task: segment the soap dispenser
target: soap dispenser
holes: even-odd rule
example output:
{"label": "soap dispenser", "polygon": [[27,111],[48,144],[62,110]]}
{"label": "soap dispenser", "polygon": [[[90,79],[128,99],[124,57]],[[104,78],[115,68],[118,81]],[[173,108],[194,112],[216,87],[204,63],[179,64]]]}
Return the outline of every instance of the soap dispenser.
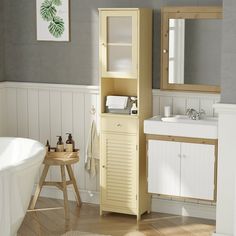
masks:
{"label": "soap dispenser", "polygon": [[59,137],[57,144],[57,146],[56,151],[59,152],[64,152],[64,143],[62,141],[62,137],[60,136],[56,136]]}
{"label": "soap dispenser", "polygon": [[47,152],[50,152],[50,147],[49,140],[47,140],[46,144],[46,148]]}
{"label": "soap dispenser", "polygon": [[137,104],[137,98],[135,97],[131,97],[131,99],[133,103],[131,109],[131,115],[137,115],[138,114],[138,110],[137,106],[136,102]]}
{"label": "soap dispenser", "polygon": [[68,138],[66,142],[66,152],[73,152],[74,150],[74,139],[73,141],[71,133],[66,133],[68,134]]}

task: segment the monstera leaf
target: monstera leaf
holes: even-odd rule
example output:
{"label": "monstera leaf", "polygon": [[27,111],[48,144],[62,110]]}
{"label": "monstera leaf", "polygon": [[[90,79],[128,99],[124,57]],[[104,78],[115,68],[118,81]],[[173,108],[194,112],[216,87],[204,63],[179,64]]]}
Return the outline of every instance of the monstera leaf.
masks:
{"label": "monstera leaf", "polygon": [[53,19],[57,12],[56,8],[53,6],[52,1],[48,0],[45,0],[42,4],[40,9],[40,13],[42,17],[44,20],[49,21],[53,20]]}
{"label": "monstera leaf", "polygon": [[61,0],[52,0],[52,3],[57,6],[60,6],[62,4]]}
{"label": "monstera leaf", "polygon": [[64,23],[63,19],[57,16],[56,15],[50,23],[48,27],[49,31],[54,37],[59,38],[60,38],[63,33],[65,29]]}

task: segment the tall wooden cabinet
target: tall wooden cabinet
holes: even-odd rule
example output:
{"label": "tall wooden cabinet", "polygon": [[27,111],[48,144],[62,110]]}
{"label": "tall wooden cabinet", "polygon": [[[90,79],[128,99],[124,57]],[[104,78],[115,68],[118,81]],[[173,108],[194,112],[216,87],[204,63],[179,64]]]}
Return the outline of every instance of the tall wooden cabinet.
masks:
{"label": "tall wooden cabinet", "polygon": [[[136,215],[139,220],[141,215],[149,209],[149,196],[147,193],[146,158],[145,137],[143,131],[143,121],[152,115],[152,19],[152,11],[148,9],[127,8],[114,8],[106,9],[99,9],[100,29],[99,47],[100,61],[100,86],[101,108],[101,141],[100,145],[101,149],[100,172],[101,176],[100,181],[101,192],[100,199],[100,210],[101,214],[105,211],[122,213]],[[131,96],[137,96],[138,115],[125,115],[106,113],[106,98],[108,95]]]}

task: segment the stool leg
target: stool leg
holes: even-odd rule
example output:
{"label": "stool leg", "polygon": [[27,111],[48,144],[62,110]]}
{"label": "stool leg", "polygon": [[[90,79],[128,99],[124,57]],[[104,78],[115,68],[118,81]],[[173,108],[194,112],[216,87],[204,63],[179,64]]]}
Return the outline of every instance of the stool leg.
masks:
{"label": "stool leg", "polygon": [[75,179],[73,171],[71,165],[66,165],[69,176],[71,181],[72,181],[73,185],[76,195],[77,203],[79,207],[80,205],[81,207],[82,203],[80,196],[79,189],[78,190],[76,179]]}
{"label": "stool leg", "polygon": [[31,201],[29,209],[34,209],[38,198],[40,194],[42,187],[48,172],[49,167],[50,166],[45,164],[42,174],[40,178],[40,180],[38,184],[37,185],[35,193],[33,199]]}
{"label": "stool leg", "polygon": [[61,172],[62,182],[63,190],[64,202],[65,214],[65,218],[68,219],[69,219],[69,211],[68,202],[67,187],[66,180],[65,169],[65,165],[61,165]]}

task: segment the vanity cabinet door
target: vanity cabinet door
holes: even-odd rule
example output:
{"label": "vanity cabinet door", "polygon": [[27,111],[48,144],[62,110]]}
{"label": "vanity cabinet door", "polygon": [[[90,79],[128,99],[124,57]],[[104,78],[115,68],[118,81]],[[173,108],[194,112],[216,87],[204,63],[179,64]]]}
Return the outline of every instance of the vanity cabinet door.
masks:
{"label": "vanity cabinet door", "polygon": [[208,200],[214,200],[214,181],[215,159],[215,145],[198,144],[186,143],[182,143],[181,146],[182,155],[181,162],[181,196],[186,197],[201,199]]}
{"label": "vanity cabinet door", "polygon": [[102,11],[100,17],[101,17],[100,34],[100,41],[101,59],[102,77],[115,78],[137,78],[137,72],[138,38],[138,11],[127,10],[125,11]]}
{"label": "vanity cabinet door", "polygon": [[136,213],[137,201],[136,197],[137,192],[136,187],[137,183],[137,179],[136,175],[137,171],[137,146],[136,135],[122,135],[124,134],[107,133],[103,132],[101,135],[101,202],[103,209],[109,210],[111,207],[113,208],[119,209],[119,212],[128,213]]}
{"label": "vanity cabinet door", "polygon": [[154,140],[149,140],[148,143],[148,192],[153,193],[178,196],[180,195],[180,166],[181,162],[180,157],[180,142],[174,142]]}

